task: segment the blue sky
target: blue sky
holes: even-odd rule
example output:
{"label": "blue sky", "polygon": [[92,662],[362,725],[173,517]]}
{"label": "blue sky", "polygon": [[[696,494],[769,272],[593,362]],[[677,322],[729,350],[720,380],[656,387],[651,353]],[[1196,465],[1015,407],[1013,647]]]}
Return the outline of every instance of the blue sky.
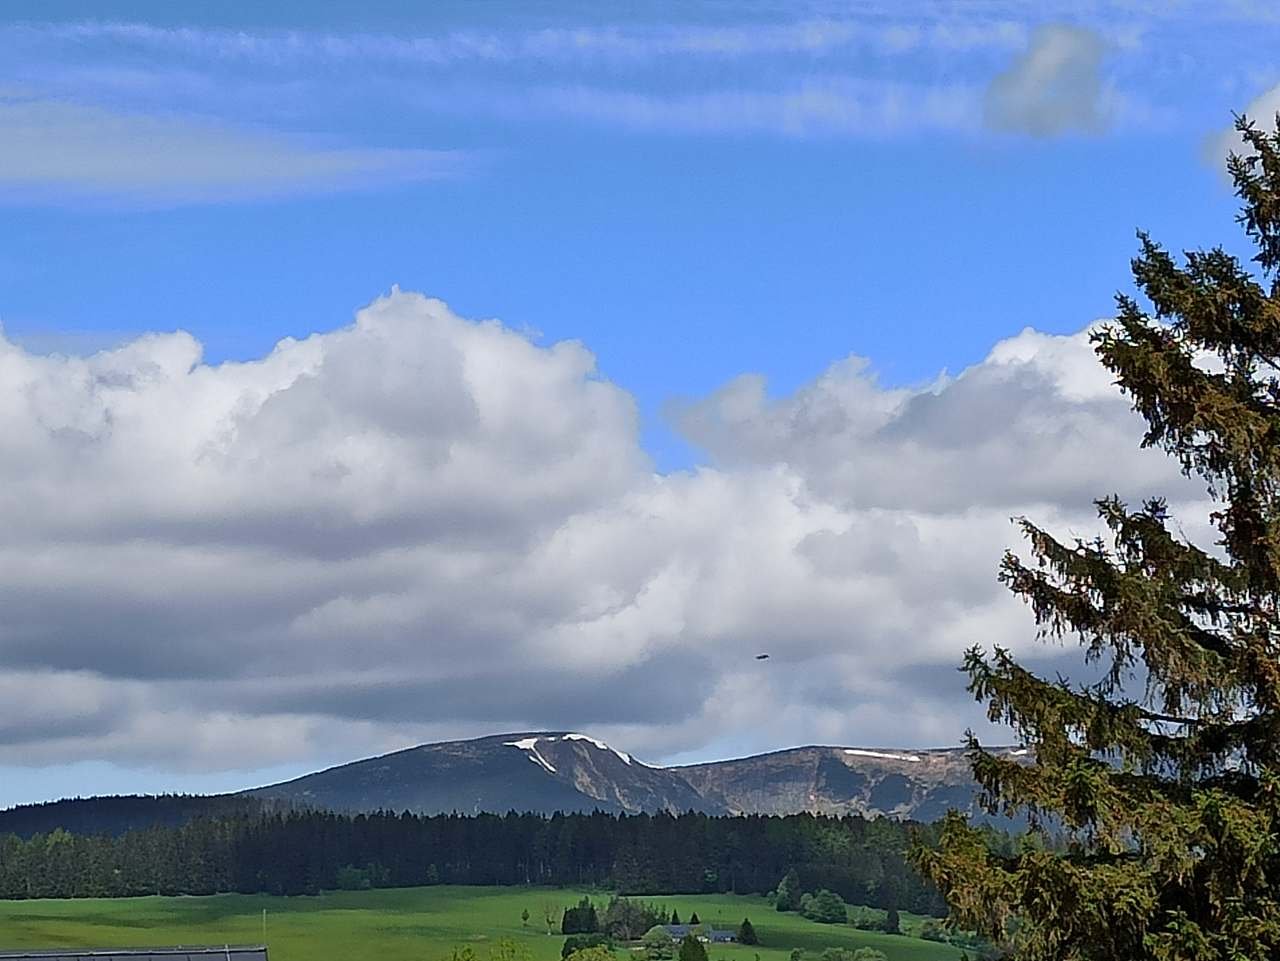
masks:
{"label": "blue sky", "polygon": [[[7,3],[0,37],[0,316],[8,338],[32,364],[45,354],[87,355],[151,332],[188,331],[208,364],[263,359],[280,339],[334,331],[394,286],[441,299],[467,323],[493,317],[541,347],[576,339],[596,358],[594,378],[618,389],[639,412],[635,455],[672,486],[706,469],[740,482],[749,471],[792,470],[809,491],[824,489],[815,467],[855,453],[774,451],[759,436],[708,434],[740,408],[706,411],[746,374],[764,379],[752,416],[803,405],[849,355],[866,358],[874,404],[985,364],[994,346],[1026,329],[1067,336],[1108,313],[1142,226],[1171,247],[1237,243],[1220,151],[1233,111],[1277,105],[1276,15],[1264,4],[817,3],[601,4],[77,3]],[[116,740],[15,738],[2,757],[0,803],[82,791],[238,784],[364,751],[521,720],[580,720],[563,712],[379,717],[334,706],[317,715],[366,733],[338,746],[313,729],[269,752],[131,750],[127,723]],[[780,732],[700,721],[582,714],[581,725],[615,732],[656,759],[707,756],[821,737],[884,741],[895,727],[849,728],[820,708]],[[23,654],[0,669],[151,685],[147,672],[118,677],[89,657],[44,663]],[[952,743],[966,717],[951,698],[907,738]],[[774,694],[823,705],[872,695],[780,685]],[[623,499],[617,491],[592,496],[549,525],[552,530]],[[932,647],[913,664],[950,681],[950,654]],[[820,665],[812,637],[795,637],[796,665]],[[686,651],[718,644],[710,627],[678,637]],[[146,525],[120,542],[168,543]],[[281,724],[309,725],[296,708]]]}

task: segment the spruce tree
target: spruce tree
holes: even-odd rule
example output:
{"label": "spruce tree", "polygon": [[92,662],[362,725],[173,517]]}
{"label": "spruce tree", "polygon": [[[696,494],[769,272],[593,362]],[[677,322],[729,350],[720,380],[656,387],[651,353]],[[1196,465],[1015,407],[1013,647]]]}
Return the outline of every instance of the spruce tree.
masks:
{"label": "spruce tree", "polygon": [[1174,257],[1143,234],[1132,272],[1148,306],[1120,295],[1117,319],[1094,334],[1096,353],[1147,424],[1144,445],[1163,450],[1208,487],[1215,544],[1193,544],[1159,498],[1132,509],[1113,495],[1096,503],[1105,538],[1065,542],[1023,519],[1031,562],[1006,555],[1000,579],[1030,607],[1045,639],[1075,638],[1095,671],[1085,683],[1043,679],[1018,664],[1007,650],[966,652],[969,691],[1030,748],[1030,761],[987,751],[969,734],[970,757],[986,811],[1027,816],[1035,832],[1060,835],[1056,844],[1030,844],[1001,857],[957,814],[946,819],[938,849],[916,848],[914,859],[944,892],[956,924],[1010,945],[1014,957],[1031,961],[1238,961],[1280,957],[1280,468],[1280,138],[1242,119],[1237,125],[1249,152],[1231,157],[1227,166],[1244,206],[1239,221],[1256,251],[1251,267],[1218,248]]}
{"label": "spruce tree", "polygon": [[740,944],[747,945],[758,945],[759,941],[758,936],[748,917],[744,919],[737,932],[737,940]]}

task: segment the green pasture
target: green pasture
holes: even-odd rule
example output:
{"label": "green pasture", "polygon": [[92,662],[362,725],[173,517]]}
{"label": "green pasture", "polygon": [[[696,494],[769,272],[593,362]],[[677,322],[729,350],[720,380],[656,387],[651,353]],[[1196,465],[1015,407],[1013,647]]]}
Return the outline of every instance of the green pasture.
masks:
{"label": "green pasture", "polygon": [[[328,893],[312,897],[275,897],[263,895],[16,901],[0,902],[0,949],[58,947],[107,947],[255,943],[263,941],[263,909],[271,961],[447,961],[456,947],[470,945],[480,961],[487,961],[491,945],[506,938],[527,949],[532,961],[558,961],[563,937],[545,935],[543,905],[569,906],[584,893],[562,889],[455,887],[437,886],[421,888]],[[787,961],[792,950],[799,948],[812,961],[827,947],[876,947],[892,961],[955,961],[962,953],[954,947],[910,937],[864,932],[847,925],[824,925],[774,911],[762,897],[724,895],[681,895],[645,898],[678,910],[683,919],[696,910],[703,922],[735,930],[744,916],[750,917],[762,943],[758,946],[708,945],[710,961]],[[909,932],[920,920],[904,914],[902,924]],[[526,927],[520,917],[526,908],[531,916]],[[625,949],[618,949],[619,961],[629,957]],[[595,895],[598,904],[607,900],[607,895]]]}

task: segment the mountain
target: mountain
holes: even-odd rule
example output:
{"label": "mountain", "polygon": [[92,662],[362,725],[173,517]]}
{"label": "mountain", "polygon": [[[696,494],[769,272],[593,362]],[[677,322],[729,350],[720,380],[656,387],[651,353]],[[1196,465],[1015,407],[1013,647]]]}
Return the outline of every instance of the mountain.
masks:
{"label": "mountain", "polygon": [[259,799],[346,811],[409,810],[421,813],[533,811],[683,812],[691,810],[712,814],[855,814],[932,821],[952,807],[974,813],[976,787],[961,749],[903,750],[809,746],[739,759],[679,767],[652,767],[585,734],[530,732],[426,745],[344,765],[246,793]]}
{"label": "mountain", "polygon": [[[906,750],[808,746],[743,758],[677,767],[653,767],[586,735],[568,732],[526,732],[424,745],[342,765],[291,780],[230,795],[203,797],[114,797],[80,798],[0,811],[0,834],[31,835],[61,826],[76,833],[117,833],[158,823],[180,823],[195,817],[251,813],[258,810],[303,807],[349,812],[410,811],[423,814],[528,811],[539,813],[604,811],[612,813],[700,812],[714,815],[814,813],[934,821],[952,807],[991,821],[975,809],[976,787],[961,749]],[[1014,756],[1026,753],[1008,747],[1002,750]]]}
{"label": "mountain", "polygon": [[[975,807],[977,790],[964,749],[901,750],[808,746],[739,759],[673,768],[708,802],[735,814],[789,814],[803,812],[831,815],[857,814],[869,817],[882,816],[928,822],[941,818],[951,808],[986,819]],[[1026,750],[995,748],[995,752],[1025,757]]]}
{"label": "mountain", "polygon": [[347,764],[245,793],[258,798],[343,811],[408,810],[421,813],[534,811],[544,813],[602,810],[615,813],[700,811],[711,814],[728,813],[723,804],[709,803],[675,770],[649,766],[588,736],[568,732],[499,734],[474,740],[430,744]]}

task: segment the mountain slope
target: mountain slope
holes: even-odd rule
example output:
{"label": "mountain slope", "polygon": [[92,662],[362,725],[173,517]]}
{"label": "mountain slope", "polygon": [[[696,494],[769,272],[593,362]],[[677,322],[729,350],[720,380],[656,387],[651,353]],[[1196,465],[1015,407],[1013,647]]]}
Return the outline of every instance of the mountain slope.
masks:
{"label": "mountain slope", "polygon": [[[752,757],[674,768],[708,801],[735,813],[788,814],[804,811],[832,815],[854,814],[926,821],[938,820],[951,808],[975,814],[976,786],[970,774],[969,762],[962,749],[900,750],[807,746]],[[1015,749],[996,749],[1020,756]]]}
{"label": "mountain slope", "polygon": [[666,769],[650,767],[587,736],[564,732],[497,735],[474,740],[430,744],[344,765],[245,793],[255,797],[344,811],[407,810],[423,813],[532,811],[545,813],[601,810],[611,812],[702,811],[708,813],[727,813],[721,804],[708,804],[679,773]]}

